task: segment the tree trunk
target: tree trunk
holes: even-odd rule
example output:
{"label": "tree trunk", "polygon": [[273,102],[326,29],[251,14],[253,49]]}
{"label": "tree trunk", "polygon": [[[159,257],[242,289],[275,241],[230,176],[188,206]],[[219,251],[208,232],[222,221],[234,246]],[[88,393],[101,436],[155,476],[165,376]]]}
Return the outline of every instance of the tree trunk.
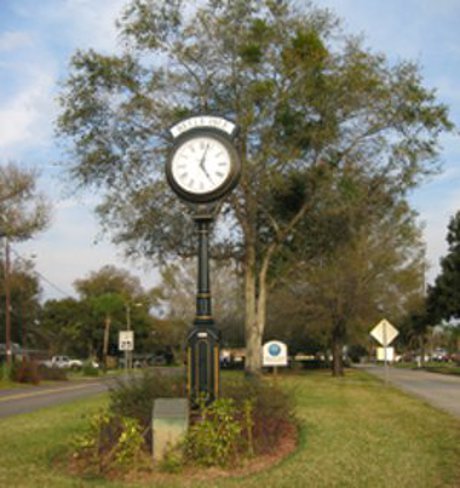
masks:
{"label": "tree trunk", "polygon": [[344,376],[343,357],[344,335],[344,327],[342,323],[337,323],[332,332],[332,353],[333,357],[332,364],[332,375],[336,377]]}
{"label": "tree trunk", "polygon": [[275,248],[274,244],[268,250],[263,260],[258,277],[255,271],[255,259],[251,262],[252,266],[248,266],[246,270],[246,301],[247,305],[246,314],[246,373],[259,375],[261,373],[262,365],[262,343],[266,320],[267,286],[267,276],[270,260]]}
{"label": "tree trunk", "polygon": [[103,350],[103,363],[105,367],[106,369],[107,367],[107,360],[109,344],[109,340],[111,323],[111,318],[108,314],[105,318],[104,325]]}
{"label": "tree trunk", "polygon": [[423,334],[419,336],[420,352],[420,366],[423,367],[425,366],[425,342]]}
{"label": "tree trunk", "polygon": [[87,345],[87,354],[88,358],[94,358],[95,354],[94,355],[94,350],[92,340],[88,340]]}
{"label": "tree trunk", "polygon": [[246,344],[245,367],[246,373],[258,375],[261,371],[261,354],[262,336],[258,322],[256,289],[257,290],[256,282],[255,259],[255,249],[248,246],[245,267],[245,340]]}

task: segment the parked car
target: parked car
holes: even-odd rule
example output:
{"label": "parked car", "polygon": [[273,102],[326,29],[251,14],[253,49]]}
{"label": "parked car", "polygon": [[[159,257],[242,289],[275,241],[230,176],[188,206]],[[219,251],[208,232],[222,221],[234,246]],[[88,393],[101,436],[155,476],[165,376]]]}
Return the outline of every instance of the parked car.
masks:
{"label": "parked car", "polygon": [[[68,356],[62,355],[58,355],[51,358],[51,359],[43,362],[43,365],[50,368],[54,368],[67,369],[78,370],[83,367],[83,361],[76,359],[72,359]],[[99,364],[95,361],[91,361],[91,363],[94,368],[98,368]]]}
{"label": "parked car", "polygon": [[448,354],[447,350],[440,348],[436,348],[433,353],[432,358],[433,361],[444,362],[448,362],[450,358],[449,354]]}

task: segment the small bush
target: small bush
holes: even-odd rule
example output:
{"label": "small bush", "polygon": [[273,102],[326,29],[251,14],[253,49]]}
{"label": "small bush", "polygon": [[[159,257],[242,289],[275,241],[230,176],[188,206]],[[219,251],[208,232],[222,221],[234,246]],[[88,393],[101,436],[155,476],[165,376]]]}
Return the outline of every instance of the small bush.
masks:
{"label": "small bush", "polygon": [[238,414],[233,399],[222,398],[215,401],[209,406],[202,404],[200,408],[201,418],[191,426],[187,434],[184,447],[186,460],[204,466],[208,466],[219,465],[224,467],[229,465],[237,456],[241,449],[241,435],[243,428],[242,422],[238,418]]}
{"label": "small bush", "polygon": [[38,369],[39,375],[41,380],[58,381],[67,381],[68,379],[66,370],[62,368],[50,367],[52,368],[42,365]]}
{"label": "small bush", "polygon": [[183,376],[178,376],[164,375],[159,372],[143,371],[142,376],[130,376],[129,381],[122,377],[118,378],[116,385],[109,391],[110,401],[109,410],[117,415],[134,418],[139,422],[143,429],[147,429],[145,438],[147,446],[151,446],[151,434],[150,430],[153,401],[157,398],[162,398],[181,397],[185,396]]}
{"label": "small bush", "polygon": [[83,375],[88,376],[95,377],[99,375],[99,369],[93,366],[92,362],[90,361],[85,361],[82,368],[82,373]]}
{"label": "small bush", "polygon": [[[234,399],[236,407],[241,415],[246,415],[248,421],[252,420],[253,424],[251,430],[245,429],[242,434],[247,440],[249,449],[253,449],[254,454],[262,454],[272,452],[276,447],[280,438],[284,435],[288,426],[298,423],[295,416],[295,392],[287,389],[285,385],[281,388],[275,383],[255,377],[235,377],[224,382],[222,396]],[[253,439],[248,439],[251,434]]]}
{"label": "small bush", "polygon": [[137,420],[131,418],[114,416],[111,412],[104,410],[91,417],[86,432],[77,436],[73,440],[73,444],[76,450],[75,457],[84,460],[86,471],[96,470],[99,475],[115,467],[124,470],[136,464],[136,460],[141,454],[143,443],[142,429]]}
{"label": "small bush", "polygon": [[24,359],[21,363],[17,364],[15,363],[11,371],[11,379],[16,382],[23,383],[27,383],[37,385],[40,383],[40,378],[37,366],[35,362]]}
{"label": "small bush", "polygon": [[172,446],[168,449],[166,451],[162,460],[160,461],[159,466],[160,471],[166,472],[172,474],[181,472],[184,465],[184,458],[182,448],[184,446],[180,445]]}
{"label": "small bush", "polygon": [[5,362],[1,364],[0,371],[0,379],[7,381],[11,380],[12,372],[12,367],[8,366],[9,365]]}

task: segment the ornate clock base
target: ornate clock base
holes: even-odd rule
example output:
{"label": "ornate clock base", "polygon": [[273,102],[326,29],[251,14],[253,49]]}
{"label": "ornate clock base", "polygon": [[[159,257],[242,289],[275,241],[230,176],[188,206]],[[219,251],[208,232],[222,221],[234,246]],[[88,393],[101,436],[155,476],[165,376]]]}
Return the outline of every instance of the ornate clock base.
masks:
{"label": "ornate clock base", "polygon": [[196,326],[196,322],[188,336],[187,341],[187,383],[188,395],[190,399],[192,408],[197,407],[202,400],[207,404],[215,400],[219,396],[220,382],[220,365],[219,361],[220,349],[219,345],[220,339],[219,331],[215,328],[213,323],[206,325],[201,324]]}

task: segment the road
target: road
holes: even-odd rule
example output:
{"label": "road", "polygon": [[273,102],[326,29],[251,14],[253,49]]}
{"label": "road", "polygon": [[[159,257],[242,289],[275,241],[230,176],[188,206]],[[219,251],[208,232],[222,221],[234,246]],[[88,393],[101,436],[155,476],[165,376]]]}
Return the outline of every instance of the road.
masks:
{"label": "road", "polygon": [[[389,379],[390,383],[407,392],[422,398],[435,407],[446,411],[460,419],[460,376],[448,375],[423,371],[397,368],[390,367],[389,372]],[[367,371],[385,380],[385,372],[383,367],[374,365],[362,365],[358,367]]]}
{"label": "road", "polygon": [[64,403],[77,399],[93,395],[107,391],[110,384],[113,384],[113,379],[109,380],[105,379],[95,379],[75,382],[68,382],[51,386],[41,386],[0,390],[0,418],[6,417],[19,414],[32,412],[41,408]]}
{"label": "road", "polygon": [[[38,409],[70,402],[74,400],[105,392],[123,376],[113,377],[102,377],[91,379],[58,383],[51,385],[19,388],[0,390],[0,418],[6,417],[19,414],[32,412]],[[164,375],[175,375],[184,374],[183,367],[164,367],[158,366],[149,371]],[[142,374],[141,370],[134,371],[135,376]],[[133,376],[129,375],[128,381]]]}

